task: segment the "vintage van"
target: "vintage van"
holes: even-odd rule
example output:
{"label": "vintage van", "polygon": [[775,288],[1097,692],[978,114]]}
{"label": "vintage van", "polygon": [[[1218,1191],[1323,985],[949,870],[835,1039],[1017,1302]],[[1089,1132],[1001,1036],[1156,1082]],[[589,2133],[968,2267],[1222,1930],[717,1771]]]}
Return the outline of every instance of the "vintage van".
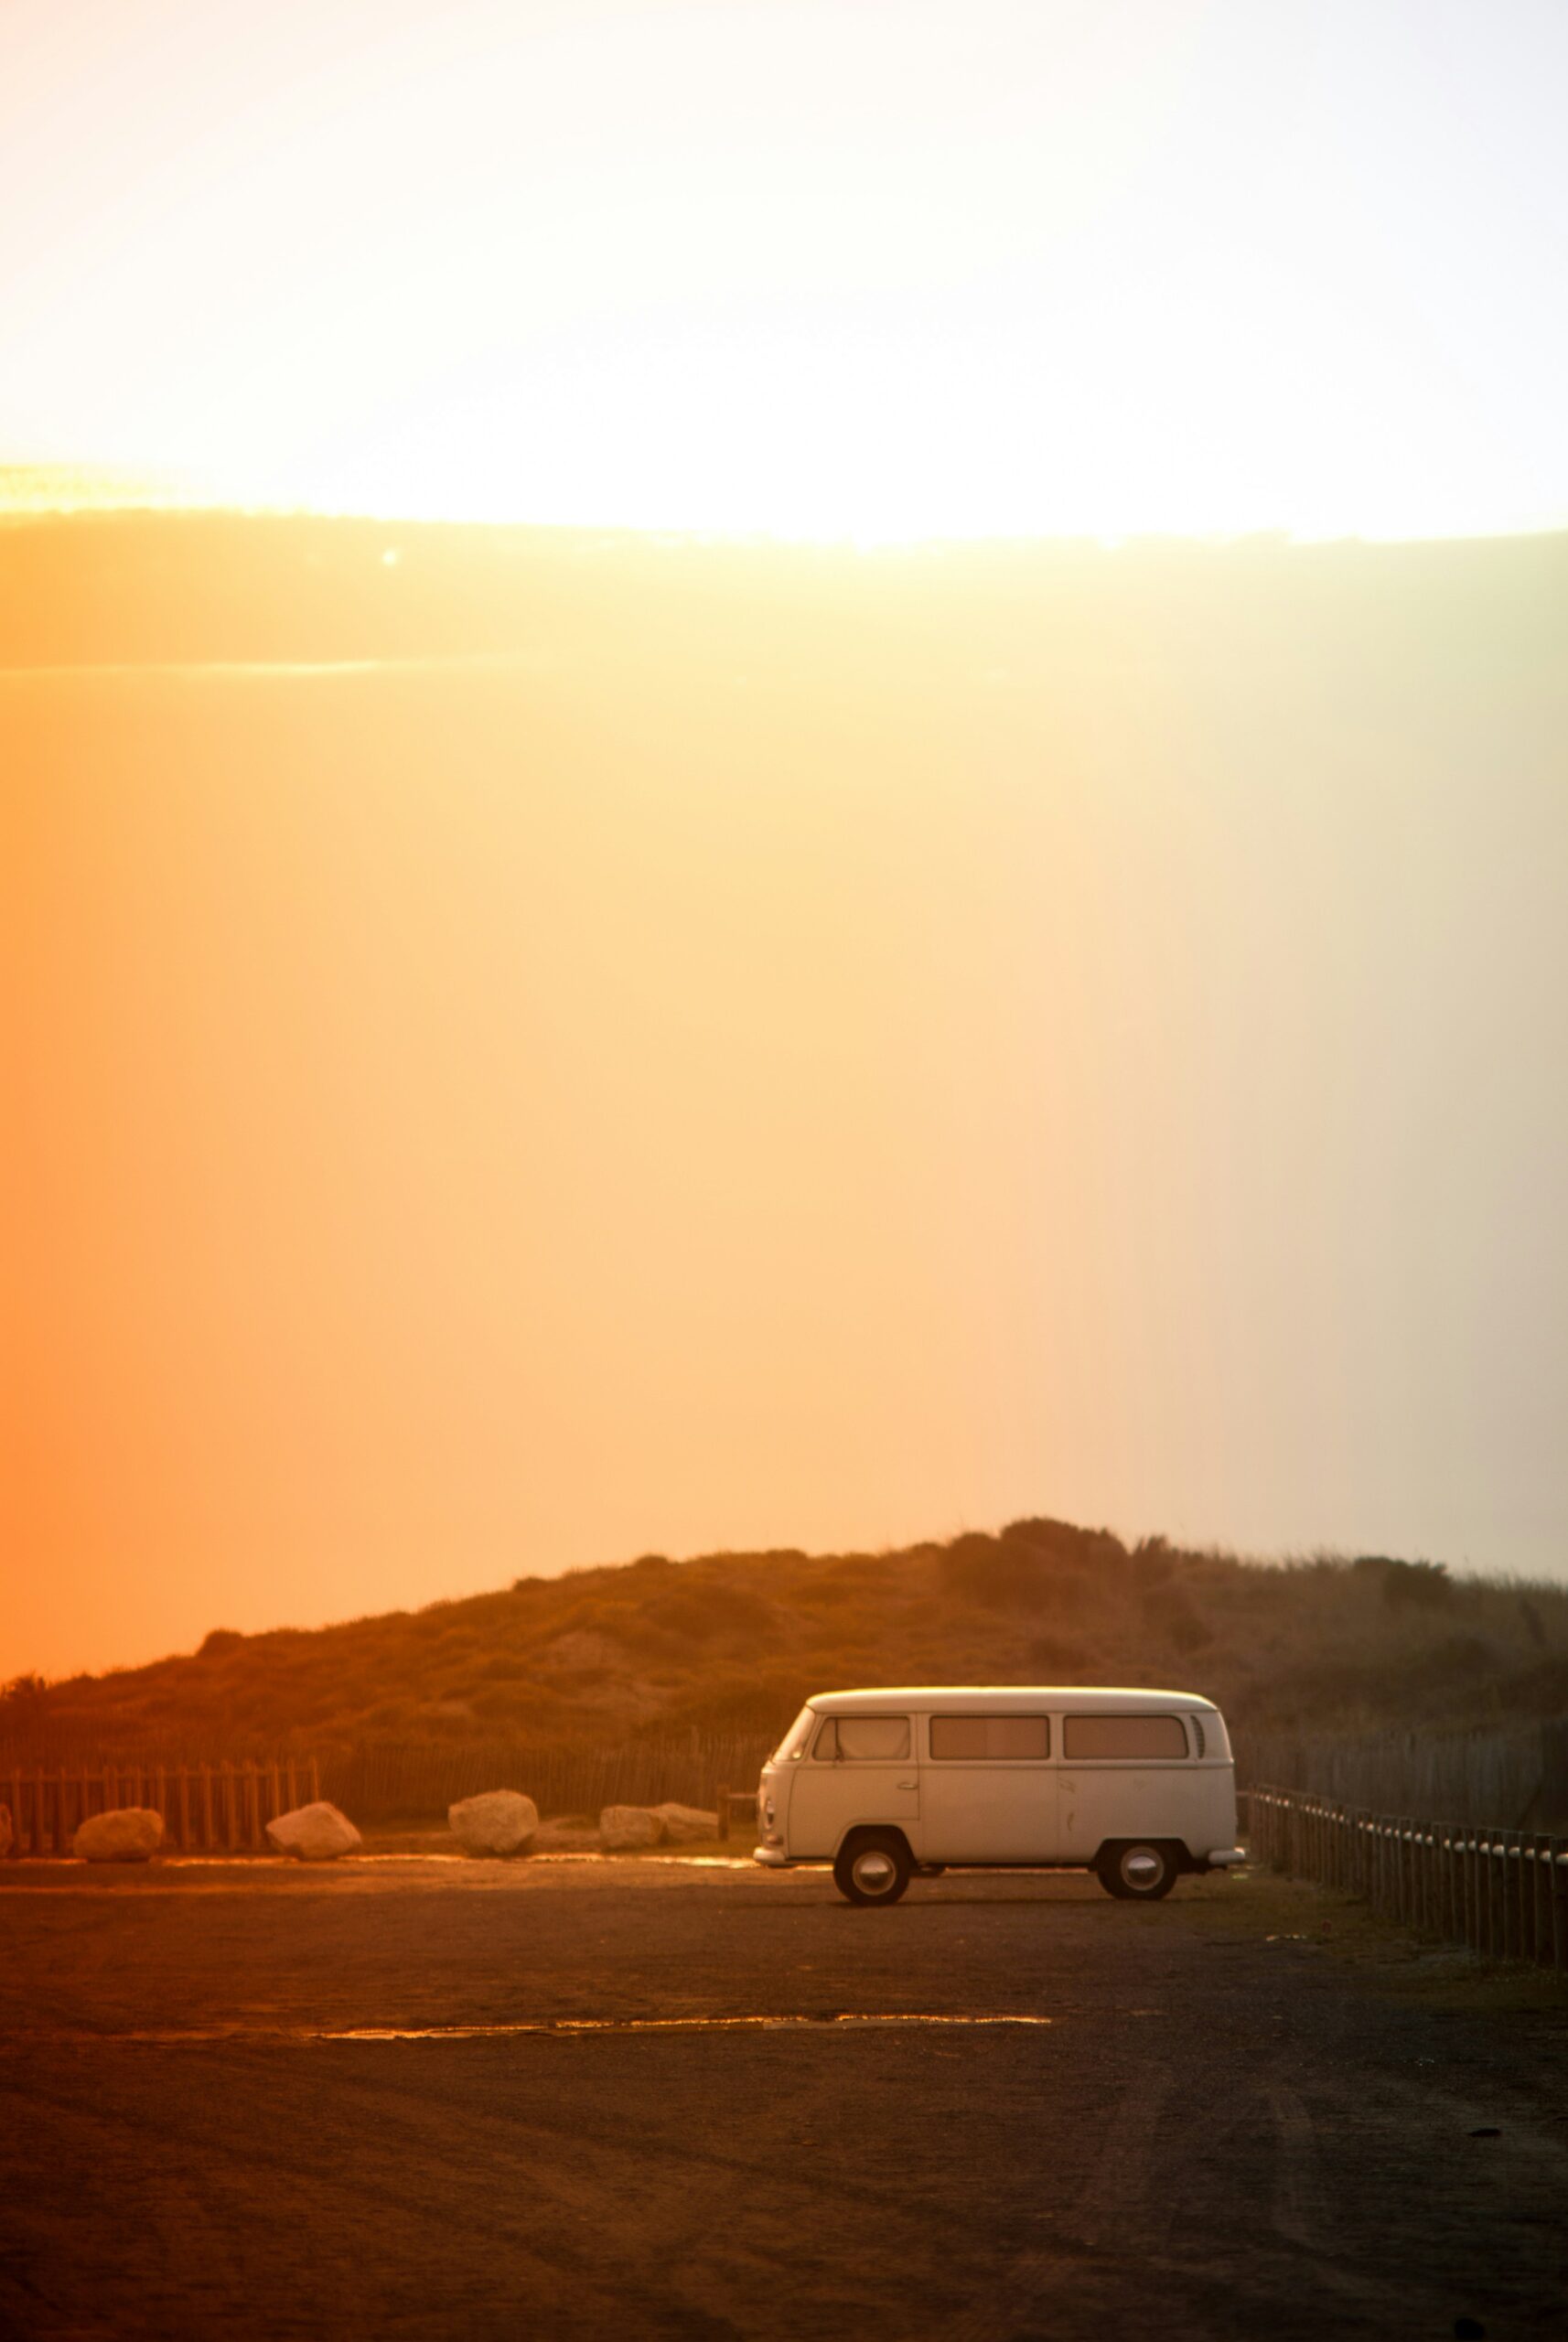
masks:
{"label": "vintage van", "polygon": [[1167,1894],[1181,1872],[1202,1872],[1240,1864],[1233,1761],[1223,1719],[1212,1702],[1187,1692],[1094,1687],[934,1687],[858,1690],[811,1696],[762,1770],[758,1800],[761,1838],[754,1858],[768,1867],[831,1860],[839,1891],[856,1905],[893,1904],[912,1877],[956,1866],[1089,1868],[1113,1896],[1152,1900]]}

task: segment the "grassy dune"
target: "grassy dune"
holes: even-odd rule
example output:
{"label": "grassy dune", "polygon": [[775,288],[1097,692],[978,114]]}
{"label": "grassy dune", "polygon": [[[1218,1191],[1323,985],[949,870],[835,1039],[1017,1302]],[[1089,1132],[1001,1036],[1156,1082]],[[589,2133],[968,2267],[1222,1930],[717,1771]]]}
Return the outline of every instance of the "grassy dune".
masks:
{"label": "grassy dune", "polygon": [[1189,1687],[1218,1698],[1238,1724],[1260,1733],[1492,1724],[1559,1714],[1568,1703],[1568,1588],[1449,1574],[1435,1565],[1376,1557],[1266,1565],[1148,1539],[1131,1549],[1112,1533],[1036,1518],[988,1533],[872,1554],[717,1553],[678,1563],[660,1555],[550,1579],[523,1577],[506,1590],[310,1630],[209,1634],[197,1653],[44,1686],[26,1678],[0,1703],[0,1741],[245,1751],[345,1746],[366,1735],[454,1745],[473,1739],[603,1744],[681,1732],[766,1734],[782,1725],[808,1692],[876,1681],[1119,1681]]}

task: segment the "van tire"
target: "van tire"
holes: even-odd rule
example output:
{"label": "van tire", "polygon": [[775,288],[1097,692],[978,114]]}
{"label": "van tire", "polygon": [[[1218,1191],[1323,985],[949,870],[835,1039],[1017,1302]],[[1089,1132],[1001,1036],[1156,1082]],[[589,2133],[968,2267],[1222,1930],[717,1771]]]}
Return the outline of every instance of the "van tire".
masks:
{"label": "van tire", "polygon": [[840,1850],[833,1865],[834,1884],[850,1903],[864,1907],[890,1905],[901,1899],[914,1868],[908,1845],[900,1834],[892,1831],[863,1831],[854,1833]]}
{"label": "van tire", "polygon": [[1115,1898],[1146,1901],[1160,1899],[1171,1892],[1180,1867],[1175,1848],[1164,1842],[1131,1841],[1111,1842],[1101,1849],[1094,1866],[1102,1887]]}

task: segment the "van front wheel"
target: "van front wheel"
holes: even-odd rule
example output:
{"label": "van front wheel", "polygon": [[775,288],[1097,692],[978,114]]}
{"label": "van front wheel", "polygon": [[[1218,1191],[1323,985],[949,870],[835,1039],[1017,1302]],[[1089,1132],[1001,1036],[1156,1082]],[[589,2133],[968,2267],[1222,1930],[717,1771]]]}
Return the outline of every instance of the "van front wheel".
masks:
{"label": "van front wheel", "polygon": [[1126,1842],[1104,1847],[1096,1866],[1100,1882],[1109,1894],[1122,1899],[1155,1900],[1168,1895],[1176,1881],[1178,1868],[1171,1849],[1159,1842]]}
{"label": "van front wheel", "polygon": [[897,1833],[889,1832],[866,1832],[851,1838],[840,1851],[833,1866],[834,1882],[841,1894],[851,1903],[863,1907],[895,1904],[906,1891],[912,1867],[907,1846]]}

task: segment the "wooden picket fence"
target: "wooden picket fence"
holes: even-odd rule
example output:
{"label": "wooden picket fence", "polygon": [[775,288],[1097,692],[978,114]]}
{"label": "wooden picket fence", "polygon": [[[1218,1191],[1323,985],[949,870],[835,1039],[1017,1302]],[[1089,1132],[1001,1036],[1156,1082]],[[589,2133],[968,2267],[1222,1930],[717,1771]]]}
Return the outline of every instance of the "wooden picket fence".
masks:
{"label": "wooden picket fence", "polygon": [[1386,1813],[1442,1813],[1453,1827],[1497,1823],[1532,1832],[1568,1832],[1568,1717],[1526,1718],[1481,1729],[1449,1731],[1417,1728],[1328,1735],[1266,1728],[1253,1720],[1236,1734],[1240,1785],[1264,1784],[1350,1808]]}
{"label": "wooden picket fence", "polygon": [[75,1830],[91,1815],[126,1807],[154,1808],[164,1817],[166,1842],[176,1851],[245,1853],[264,1847],[264,1823],[320,1796],[318,1763],[314,1757],[177,1766],[107,1764],[92,1767],[17,1769],[0,1775],[0,1802],[8,1803],[13,1822],[12,1857],[69,1854]]}
{"label": "wooden picket fence", "polygon": [[1514,1830],[1476,1828],[1388,1815],[1269,1786],[1249,1792],[1249,1835],[1251,1856],[1284,1873],[1358,1895],[1375,1911],[1415,1929],[1457,1943],[1488,1959],[1528,1961],[1562,1971],[1568,1968],[1568,1838]]}
{"label": "wooden picket fence", "polygon": [[359,1824],[444,1822],[450,1803],[500,1786],[517,1789],[532,1797],[542,1816],[595,1815],[607,1804],[652,1804],[670,1799],[708,1810],[719,1804],[718,1791],[728,1782],[755,1780],[778,1735],[682,1731],[607,1745],[491,1739],[439,1744],[370,1738],[322,1756],[323,1791]]}

